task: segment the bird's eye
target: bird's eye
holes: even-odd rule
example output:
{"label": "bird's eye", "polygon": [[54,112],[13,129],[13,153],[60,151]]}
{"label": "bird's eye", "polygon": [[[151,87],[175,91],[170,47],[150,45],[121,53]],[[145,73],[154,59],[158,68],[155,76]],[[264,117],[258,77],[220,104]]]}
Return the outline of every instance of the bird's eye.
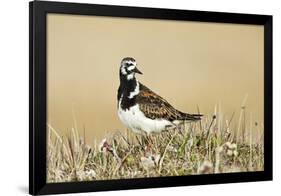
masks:
{"label": "bird's eye", "polygon": [[134,65],[131,63],[126,63],[127,67],[128,66]]}

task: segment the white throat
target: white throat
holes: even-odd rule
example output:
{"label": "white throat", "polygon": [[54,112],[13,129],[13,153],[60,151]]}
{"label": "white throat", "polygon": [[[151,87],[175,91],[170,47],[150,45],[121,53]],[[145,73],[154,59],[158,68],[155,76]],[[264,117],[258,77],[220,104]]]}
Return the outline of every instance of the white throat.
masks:
{"label": "white throat", "polygon": [[129,74],[125,77],[127,77],[127,80],[132,80],[134,77],[134,73],[130,73],[132,74]]}

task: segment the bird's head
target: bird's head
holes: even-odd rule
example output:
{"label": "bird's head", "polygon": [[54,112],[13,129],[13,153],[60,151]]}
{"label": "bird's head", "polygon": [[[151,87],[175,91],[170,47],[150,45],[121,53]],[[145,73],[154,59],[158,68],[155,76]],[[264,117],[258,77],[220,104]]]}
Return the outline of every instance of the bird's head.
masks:
{"label": "bird's head", "polygon": [[127,80],[130,80],[134,78],[136,73],[141,74],[143,73],[137,69],[137,64],[134,58],[130,57],[127,57],[125,58],[121,61],[120,72],[120,77],[126,77]]}

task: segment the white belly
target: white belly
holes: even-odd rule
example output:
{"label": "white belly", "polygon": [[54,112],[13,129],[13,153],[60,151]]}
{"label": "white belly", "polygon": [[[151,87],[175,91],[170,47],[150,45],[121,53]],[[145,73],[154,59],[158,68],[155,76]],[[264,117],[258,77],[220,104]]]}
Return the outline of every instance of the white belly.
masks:
{"label": "white belly", "polygon": [[119,103],[118,111],[118,115],[123,124],[128,128],[133,130],[134,132],[139,133],[145,132],[149,134],[153,132],[160,132],[164,130],[166,130],[166,126],[173,126],[173,125],[170,121],[166,120],[152,119],[147,118],[140,109],[138,105],[136,105],[132,107],[128,110],[122,110]]}

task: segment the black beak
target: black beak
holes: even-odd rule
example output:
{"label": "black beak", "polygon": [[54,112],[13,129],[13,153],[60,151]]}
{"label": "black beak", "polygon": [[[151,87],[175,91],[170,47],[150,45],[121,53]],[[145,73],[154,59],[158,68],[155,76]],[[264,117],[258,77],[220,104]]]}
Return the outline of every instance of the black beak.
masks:
{"label": "black beak", "polygon": [[136,69],[138,68],[136,66],[132,71],[139,74],[143,74],[140,70]]}

